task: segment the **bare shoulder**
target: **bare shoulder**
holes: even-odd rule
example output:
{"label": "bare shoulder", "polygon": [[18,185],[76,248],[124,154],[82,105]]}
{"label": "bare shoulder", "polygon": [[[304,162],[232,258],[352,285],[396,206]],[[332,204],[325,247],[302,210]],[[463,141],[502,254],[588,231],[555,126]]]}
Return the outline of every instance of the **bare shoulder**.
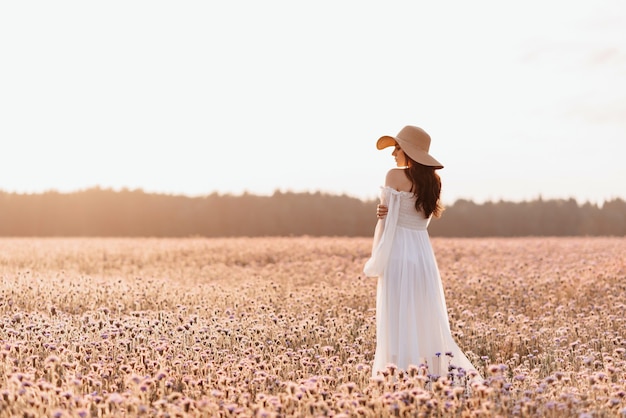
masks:
{"label": "bare shoulder", "polygon": [[412,186],[411,182],[405,173],[405,169],[401,168],[393,168],[388,171],[386,177],[385,182],[385,186],[391,187],[399,191],[410,191]]}

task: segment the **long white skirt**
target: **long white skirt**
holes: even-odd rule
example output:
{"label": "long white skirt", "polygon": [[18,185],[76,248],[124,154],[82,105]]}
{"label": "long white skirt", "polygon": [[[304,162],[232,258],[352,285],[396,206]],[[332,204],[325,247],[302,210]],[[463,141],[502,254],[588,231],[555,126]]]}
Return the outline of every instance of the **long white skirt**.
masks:
{"label": "long white skirt", "polygon": [[377,328],[375,356],[371,374],[375,376],[390,365],[406,371],[410,366],[428,365],[429,374],[441,376],[447,375],[449,364],[468,371],[476,369],[458,346],[451,335],[445,299],[439,271],[427,231],[396,227],[388,262],[382,276],[378,277],[376,307],[376,322]]}

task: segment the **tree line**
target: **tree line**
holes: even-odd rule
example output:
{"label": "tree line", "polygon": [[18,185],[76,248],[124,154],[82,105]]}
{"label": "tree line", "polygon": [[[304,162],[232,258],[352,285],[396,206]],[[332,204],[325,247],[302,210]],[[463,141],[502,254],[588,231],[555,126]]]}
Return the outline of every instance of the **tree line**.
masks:
{"label": "tree line", "polygon": [[[141,190],[119,190],[93,188],[71,193],[48,192],[33,194],[0,192],[0,236],[32,236],[171,237],[201,236],[212,237],[241,236],[285,236],[296,235],[325,236],[372,236],[376,222],[375,211],[377,200],[366,201],[345,195],[335,195],[318,192],[313,193],[275,192],[271,197],[251,194],[235,195],[214,193],[203,197],[148,193]],[[432,219],[429,229],[431,236],[459,237],[518,236],[626,236],[626,202],[619,198],[608,201],[601,205],[589,203],[579,204],[573,199],[558,199],[546,200],[539,198],[532,201],[514,202],[505,201],[478,203],[461,199],[446,207],[441,218]]]}

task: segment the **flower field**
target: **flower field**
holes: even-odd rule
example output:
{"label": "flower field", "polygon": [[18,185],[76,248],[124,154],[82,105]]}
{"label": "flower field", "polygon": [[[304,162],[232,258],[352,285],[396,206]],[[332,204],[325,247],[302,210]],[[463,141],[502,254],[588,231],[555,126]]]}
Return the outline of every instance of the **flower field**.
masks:
{"label": "flower field", "polygon": [[365,278],[360,271],[371,250],[371,238],[288,238],[176,239],[7,239],[0,240],[0,417],[197,417],[257,417],[322,416],[350,417],[421,416],[549,416],[626,417],[626,238],[588,238],[432,239],[442,276],[452,329],[458,343],[486,379],[460,387],[453,367],[447,375],[433,376],[423,364],[402,372],[391,365],[384,376],[370,377],[375,343],[375,279]]}

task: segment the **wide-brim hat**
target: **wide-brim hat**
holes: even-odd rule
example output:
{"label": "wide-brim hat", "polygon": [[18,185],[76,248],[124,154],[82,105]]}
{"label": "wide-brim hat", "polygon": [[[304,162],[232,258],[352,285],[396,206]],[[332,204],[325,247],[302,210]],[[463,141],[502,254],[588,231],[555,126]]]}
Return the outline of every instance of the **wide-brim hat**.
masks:
{"label": "wide-brim hat", "polygon": [[429,135],[421,128],[414,126],[406,126],[395,136],[383,136],[378,139],[376,145],[379,150],[398,144],[401,148],[403,152],[413,160],[420,164],[433,167],[436,169],[444,168],[442,164],[429,154],[429,150],[431,139]]}

